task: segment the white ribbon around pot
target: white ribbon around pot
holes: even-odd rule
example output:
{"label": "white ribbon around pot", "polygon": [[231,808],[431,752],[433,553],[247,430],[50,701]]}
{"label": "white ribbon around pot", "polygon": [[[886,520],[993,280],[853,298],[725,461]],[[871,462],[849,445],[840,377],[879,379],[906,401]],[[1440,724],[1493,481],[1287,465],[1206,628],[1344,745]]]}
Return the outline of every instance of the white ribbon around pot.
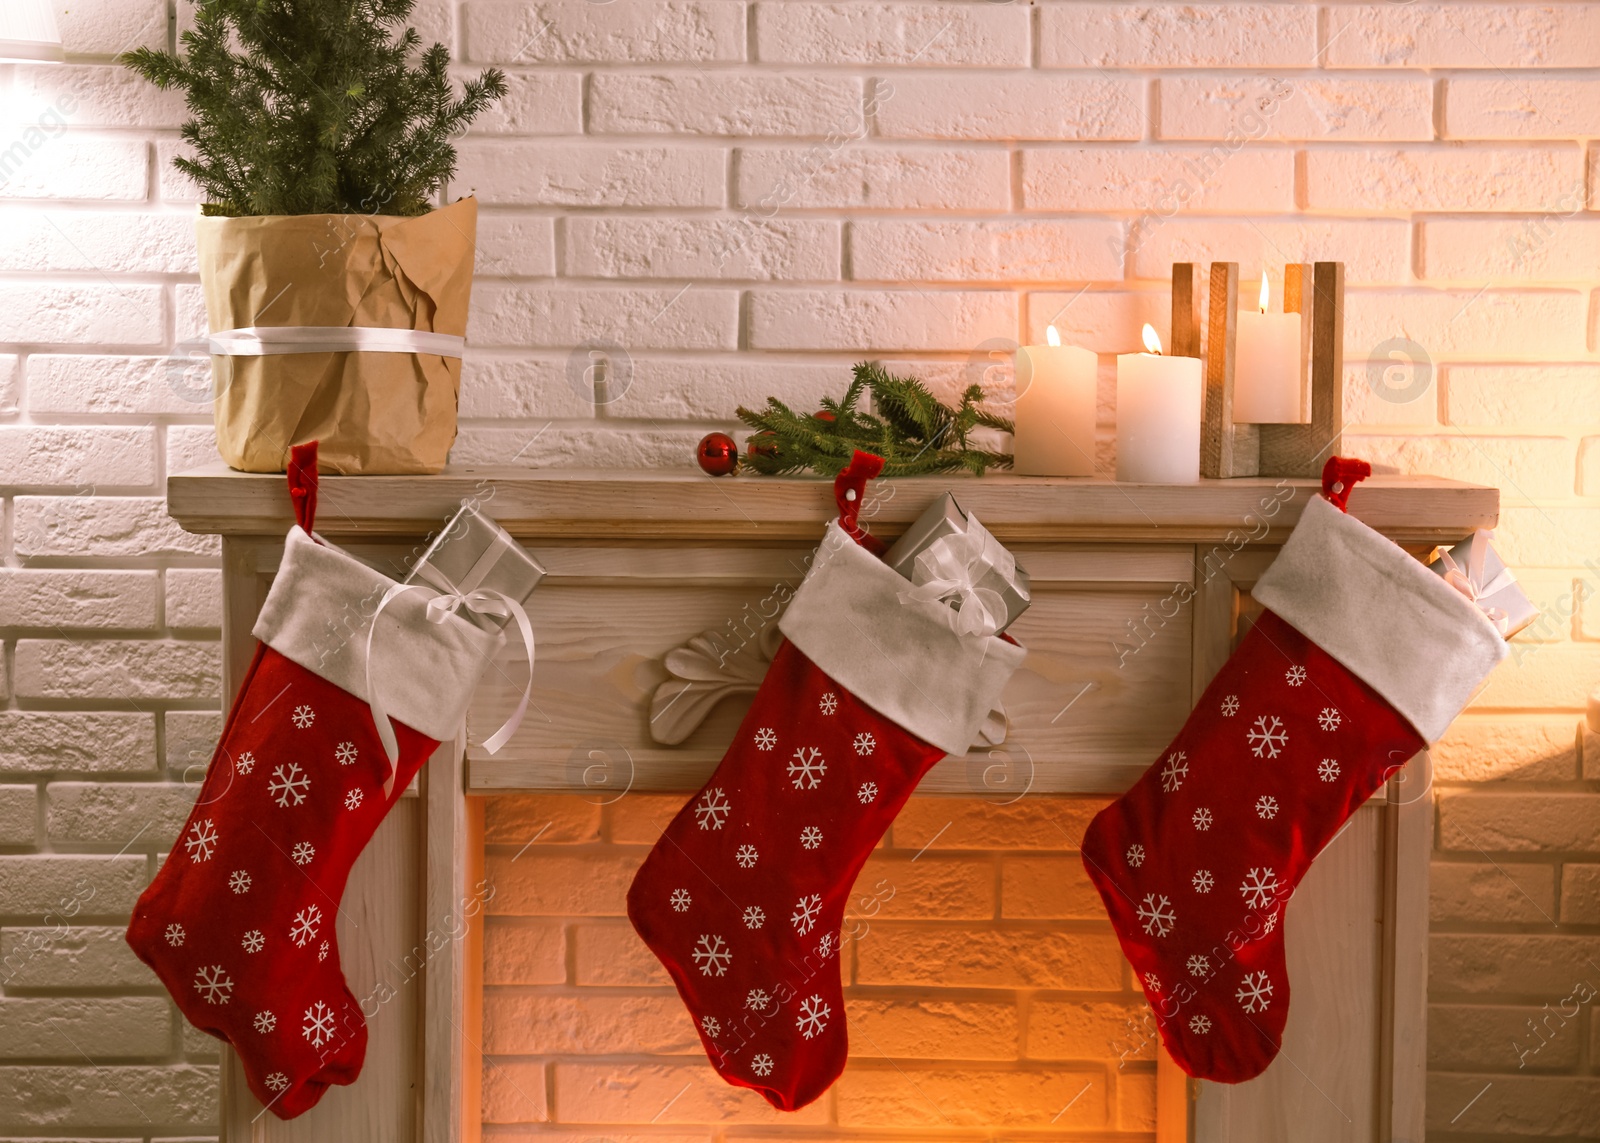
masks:
{"label": "white ribbon around pot", "polygon": [[458,584],[453,584],[444,574],[424,561],[413,570],[428,583],[396,583],[387,589],[374,612],[366,641],[366,681],[370,710],[390,766],[384,785],[385,797],[391,793],[399,755],[397,739],[372,673],[373,641],[379,616],[392,600],[408,590],[437,590],[440,594],[429,600],[425,609],[428,621],[441,625],[459,607],[477,614],[516,619],[528,661],[528,677],[520,702],[509,718],[481,744],[491,755],[499,751],[518,728],[531,701],[535,645],[531,623],[521,603],[499,591],[478,587],[512,541],[502,531]]}
{"label": "white ribbon around pot", "polygon": [[980,586],[980,581],[991,572],[997,572],[1009,582],[1015,579],[1015,558],[970,514],[965,533],[942,536],[916,557],[913,570],[913,589],[899,594],[900,601],[934,602],[954,606],[950,619],[953,630],[960,635],[993,636],[1006,624],[1007,612],[1003,597],[991,588]]}
{"label": "white ribbon around pot", "polygon": [[334,352],[410,353],[461,359],[465,345],[465,337],[428,331],[394,328],[354,327],[284,326],[280,327],[246,327],[213,333],[209,338],[209,353],[223,356],[254,356]]}

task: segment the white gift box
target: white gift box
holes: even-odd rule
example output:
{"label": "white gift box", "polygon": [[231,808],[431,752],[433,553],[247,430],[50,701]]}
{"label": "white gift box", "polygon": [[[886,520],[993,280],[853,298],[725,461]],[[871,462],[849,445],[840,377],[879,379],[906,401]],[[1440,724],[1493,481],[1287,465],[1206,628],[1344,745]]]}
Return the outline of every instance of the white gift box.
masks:
{"label": "white gift box", "polygon": [[[943,541],[952,541],[963,553],[955,559],[970,566],[973,586],[981,592],[994,593],[1005,613],[994,632],[1003,631],[1028,608],[1030,601],[1030,578],[1008,550],[998,543],[980,522],[963,511],[952,495],[948,493],[932,504],[882,558],[889,567],[919,586],[938,578],[939,553],[935,547]],[[966,605],[962,595],[952,591],[946,601],[957,610]]]}
{"label": "white gift box", "polygon": [[[498,523],[472,506],[464,506],[448,523],[418,560],[404,582],[428,586],[449,594],[466,596],[474,592],[496,592],[521,605],[531,594],[545,575],[545,569]],[[471,621],[485,630],[500,631],[510,622],[511,616],[488,614],[466,607],[458,609]]]}

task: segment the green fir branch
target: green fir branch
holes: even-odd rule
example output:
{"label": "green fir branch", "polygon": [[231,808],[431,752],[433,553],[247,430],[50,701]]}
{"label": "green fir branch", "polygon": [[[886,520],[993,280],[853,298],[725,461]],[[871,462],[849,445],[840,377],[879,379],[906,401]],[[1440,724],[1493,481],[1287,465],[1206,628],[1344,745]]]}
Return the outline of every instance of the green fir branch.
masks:
{"label": "green fir branch", "polygon": [[[968,471],[981,476],[989,467],[1010,468],[1012,455],[971,446],[971,430],[980,426],[1002,432],[1013,432],[1012,422],[981,409],[984,392],[976,383],[966,388],[957,407],[944,406],[919,379],[895,376],[873,361],[855,365],[851,382],[841,399],[822,398],[820,414],[799,414],[774,397],[759,411],[740,407],[736,415],[754,431],[745,463],[759,473],[773,476],[810,471],[832,476],[844,468],[858,449],[884,458],[884,476],[899,476]],[[872,413],[859,408],[863,397],[870,395]]]}
{"label": "green fir branch", "polygon": [[196,0],[193,29],[182,34],[180,54],[142,48],[123,54],[119,61],[162,89],[183,90],[191,116],[179,133],[193,154],[174,159],[174,166],[203,190],[207,215],[424,214],[458,167],[454,139],[508,90],[504,73],[492,68],[463,83],[459,97],[449,75],[449,49],[439,43],[425,49],[415,29],[403,26],[416,0]]}

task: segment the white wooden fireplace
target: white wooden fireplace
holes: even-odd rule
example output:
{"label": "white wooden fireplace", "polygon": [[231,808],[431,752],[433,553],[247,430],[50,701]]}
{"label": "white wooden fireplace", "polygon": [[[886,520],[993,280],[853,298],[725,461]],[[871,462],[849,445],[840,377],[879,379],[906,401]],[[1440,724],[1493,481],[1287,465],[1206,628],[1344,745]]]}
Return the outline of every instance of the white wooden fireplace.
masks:
{"label": "white wooden fireplace", "polygon": [[[828,481],[703,477],[686,473],[453,468],[436,477],[323,478],[318,532],[395,576],[463,500],[475,500],[540,557],[550,573],[530,603],[538,641],[533,708],[517,736],[494,758],[468,744],[441,749],[353,871],[338,936],[354,994],[374,997],[370,1049],[362,1079],[289,1124],[263,1114],[224,1055],[225,1140],[454,1141],[479,1138],[481,958],[484,800],[531,790],[610,798],[648,791],[692,792],[716,764],[758,676],[776,591],[797,583],[833,503]],[[1018,555],[1033,577],[1034,604],[1012,630],[1030,654],[1004,696],[1010,731],[1002,747],[941,762],[921,785],[918,797],[1003,793],[1021,800],[1116,794],[1159,754],[1254,613],[1249,590],[1297,519],[1317,482],[1252,478],[1173,486],[997,476],[877,481],[862,518],[890,539],[947,487]],[[1432,820],[1424,757],[1364,808],[1319,860],[1289,908],[1287,927],[1294,1000],[1281,1058],[1259,1079],[1233,1088],[1191,1082],[1158,1053],[1153,1139],[1168,1143],[1421,1141],[1423,1134],[1428,850]],[[252,655],[251,629],[293,520],[282,476],[239,474],[219,465],[170,478],[168,510],[187,530],[223,536],[226,688],[231,697]],[[1377,476],[1355,490],[1351,513],[1418,554],[1497,522],[1498,491],[1440,478]],[[683,687],[664,663],[669,653],[707,632],[734,650],[721,677]],[[521,691],[523,664],[507,660],[481,690],[470,730],[493,729]],[[1043,1121],[1026,1129],[1049,1136],[1059,1129]]]}

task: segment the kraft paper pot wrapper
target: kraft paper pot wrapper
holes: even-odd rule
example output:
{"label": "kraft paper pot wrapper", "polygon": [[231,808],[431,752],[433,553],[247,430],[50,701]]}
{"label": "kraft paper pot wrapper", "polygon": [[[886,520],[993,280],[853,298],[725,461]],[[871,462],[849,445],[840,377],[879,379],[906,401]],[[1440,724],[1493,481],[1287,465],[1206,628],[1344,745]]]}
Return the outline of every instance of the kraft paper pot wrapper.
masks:
{"label": "kraft paper pot wrapper", "polygon": [[[410,329],[465,337],[474,259],[477,206],[469,197],[423,216],[315,215],[197,219],[197,237],[201,278],[211,333],[254,326],[370,327]],[[320,470],[345,474],[433,474],[443,467],[456,434],[460,359],[433,355],[352,351],[213,357],[216,435],[220,454],[233,468],[257,472],[284,471],[291,445],[318,439]]]}

